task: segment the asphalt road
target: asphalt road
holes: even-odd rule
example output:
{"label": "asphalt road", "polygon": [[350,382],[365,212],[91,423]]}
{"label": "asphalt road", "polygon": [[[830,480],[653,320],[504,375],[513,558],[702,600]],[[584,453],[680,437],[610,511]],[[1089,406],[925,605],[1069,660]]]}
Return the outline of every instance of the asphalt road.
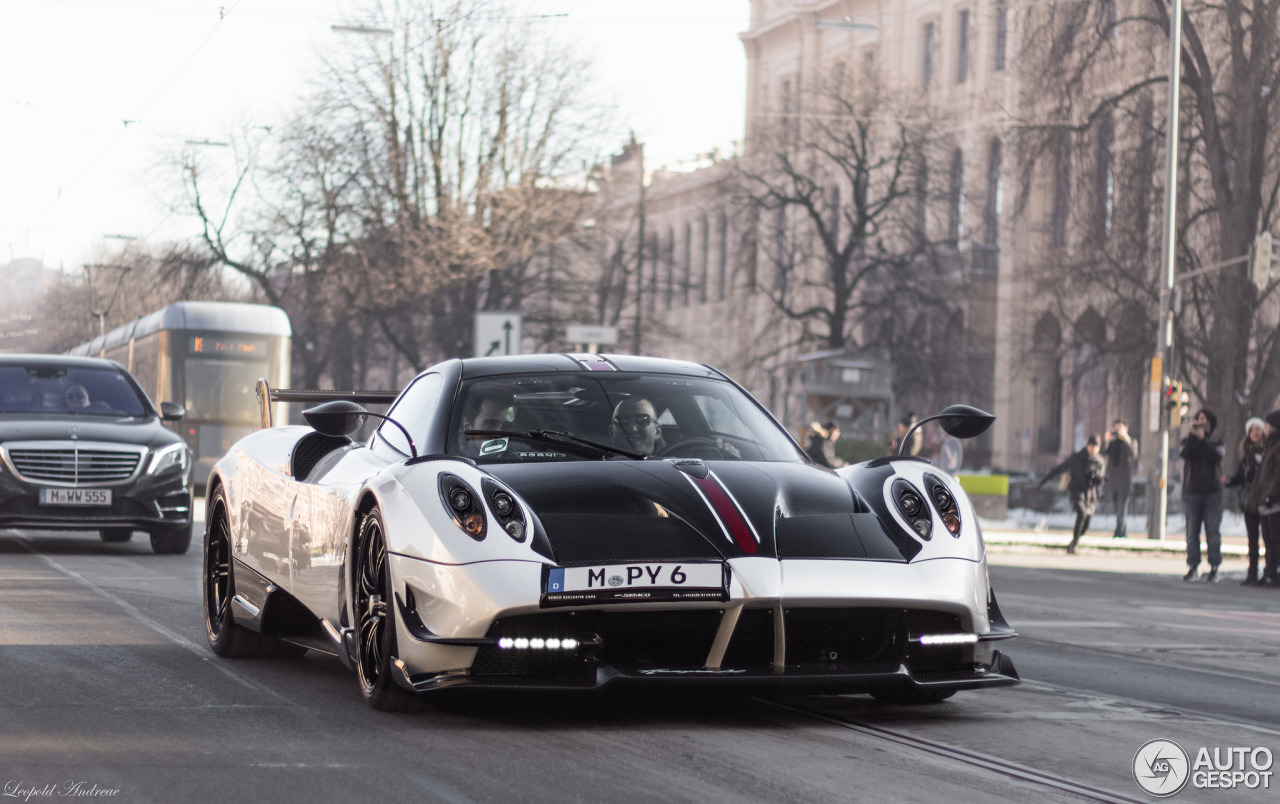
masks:
{"label": "asphalt road", "polygon": [[[1199,748],[1266,747],[1280,755],[1280,593],[1225,584],[1182,584],[1176,560],[1165,574],[1128,571],[1120,558],[1098,572],[1047,554],[1040,561],[1014,555],[1009,562],[1042,566],[992,566],[992,577],[1005,615],[1024,636],[1006,645],[1026,683],[1017,688],[960,694],[947,702],[925,707],[889,707],[862,696],[776,698],[645,695],[510,695],[450,699],[414,714],[386,716],[361,703],[353,676],[334,660],[312,655],[296,660],[221,660],[206,649],[199,611],[199,553],[155,557],[141,534],[124,546],[103,544],[93,535],[0,531],[0,794],[26,801],[93,795],[119,801],[610,801],[889,801],[900,802],[1151,801],[1132,777],[1134,753],[1151,739],[1172,739],[1195,756]],[[1176,801],[1274,801],[1277,789],[1187,789]]]}

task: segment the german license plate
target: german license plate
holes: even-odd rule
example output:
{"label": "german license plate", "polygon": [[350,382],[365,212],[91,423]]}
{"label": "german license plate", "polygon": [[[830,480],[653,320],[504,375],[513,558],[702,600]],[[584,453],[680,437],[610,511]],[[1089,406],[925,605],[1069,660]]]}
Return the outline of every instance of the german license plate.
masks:
{"label": "german license plate", "polygon": [[84,489],[64,489],[46,488],[40,490],[39,502],[43,505],[82,506],[109,506],[112,502],[112,490]]}
{"label": "german license plate", "polygon": [[727,600],[727,574],[722,563],[702,562],[641,563],[548,569],[542,599],[544,605],[566,605],[608,602],[632,602],[686,600]]}

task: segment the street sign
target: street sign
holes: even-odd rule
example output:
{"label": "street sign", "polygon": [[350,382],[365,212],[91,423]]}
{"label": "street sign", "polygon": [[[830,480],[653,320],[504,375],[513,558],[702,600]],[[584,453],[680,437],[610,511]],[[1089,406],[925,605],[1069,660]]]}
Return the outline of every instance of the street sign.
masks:
{"label": "street sign", "polygon": [[576,344],[612,345],[616,344],[618,339],[618,332],[616,327],[608,326],[568,325],[566,332],[566,339],[569,343]]}
{"label": "street sign", "polygon": [[521,337],[522,317],[520,313],[504,312],[477,312],[475,322],[475,356],[501,356],[521,353]]}

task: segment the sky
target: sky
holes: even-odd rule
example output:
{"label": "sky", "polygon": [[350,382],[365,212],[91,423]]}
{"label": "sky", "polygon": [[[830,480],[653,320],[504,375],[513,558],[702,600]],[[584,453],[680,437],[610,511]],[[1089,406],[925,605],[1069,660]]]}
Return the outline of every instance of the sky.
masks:
{"label": "sky", "polygon": [[[134,238],[147,242],[174,240],[197,234],[196,222],[168,210],[179,179],[161,165],[188,141],[225,141],[232,132],[284,122],[315,68],[317,54],[344,37],[330,26],[364,22],[358,0],[0,0],[0,31],[6,32],[0,52],[0,265],[16,258],[39,258],[45,265],[79,275],[84,264],[107,259]],[[546,23],[594,63],[597,92],[616,105],[622,125],[646,144],[646,167],[671,166],[717,147],[728,153],[743,133],[746,62],[738,34],[747,28],[750,0],[520,0],[532,13],[548,15]]]}

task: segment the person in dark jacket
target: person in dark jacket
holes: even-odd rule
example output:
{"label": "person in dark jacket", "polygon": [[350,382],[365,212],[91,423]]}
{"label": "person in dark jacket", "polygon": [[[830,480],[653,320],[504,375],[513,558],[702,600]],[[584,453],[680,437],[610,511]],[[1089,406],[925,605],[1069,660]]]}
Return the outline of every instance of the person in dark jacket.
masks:
{"label": "person in dark jacket", "polygon": [[1115,507],[1116,519],[1114,538],[1125,538],[1127,534],[1127,510],[1131,492],[1134,467],[1136,460],[1136,445],[1128,433],[1127,422],[1118,418],[1113,424],[1112,430],[1107,434],[1104,455],[1106,462],[1106,485],[1105,490]]}
{"label": "person in dark jacket", "polygon": [[[1238,496],[1241,511],[1245,522],[1248,545],[1249,567],[1242,585],[1254,585],[1258,583],[1260,522],[1257,499],[1255,493],[1257,477],[1266,447],[1266,424],[1262,418],[1252,417],[1245,422],[1245,432],[1238,449],[1238,463],[1234,476],[1223,478],[1224,487],[1240,489]],[[1266,549],[1269,554],[1273,548],[1267,545]]]}
{"label": "person in dark jacket", "polygon": [[1099,456],[1100,440],[1097,435],[1091,435],[1083,449],[1071,455],[1057,466],[1050,470],[1040,482],[1040,486],[1066,471],[1069,476],[1068,495],[1072,509],[1077,515],[1072,539],[1067,549],[1068,554],[1075,554],[1078,542],[1087,529],[1098,499],[1098,491],[1105,479],[1105,465]]}
{"label": "person in dark jacket", "polygon": [[1201,559],[1200,532],[1203,525],[1208,549],[1208,560],[1211,569],[1204,580],[1210,582],[1218,582],[1218,568],[1221,562],[1221,544],[1220,525],[1223,511],[1222,462],[1226,452],[1222,442],[1215,434],[1217,417],[1210,409],[1202,408],[1192,421],[1188,436],[1181,440],[1180,455],[1184,462],[1182,494],[1186,525],[1187,562],[1189,569],[1183,581],[1193,581],[1199,576],[1198,567]]}
{"label": "person in dark jacket", "polygon": [[1275,588],[1280,580],[1277,576],[1280,571],[1280,410],[1270,412],[1264,417],[1267,428],[1266,446],[1255,483],[1254,496],[1257,501],[1261,534],[1265,549],[1265,559],[1262,582]]}

